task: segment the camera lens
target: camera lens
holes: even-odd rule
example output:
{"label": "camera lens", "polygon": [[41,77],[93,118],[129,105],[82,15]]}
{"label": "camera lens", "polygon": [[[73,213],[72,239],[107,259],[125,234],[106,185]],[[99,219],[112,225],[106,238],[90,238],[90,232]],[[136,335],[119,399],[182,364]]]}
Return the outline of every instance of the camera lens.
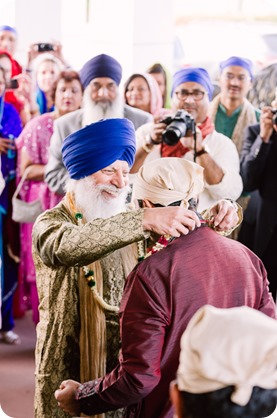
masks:
{"label": "camera lens", "polygon": [[181,134],[180,130],[175,126],[170,126],[172,127],[168,127],[163,133],[162,136],[163,140],[167,145],[171,145],[172,146],[178,143],[178,142],[182,135]]}

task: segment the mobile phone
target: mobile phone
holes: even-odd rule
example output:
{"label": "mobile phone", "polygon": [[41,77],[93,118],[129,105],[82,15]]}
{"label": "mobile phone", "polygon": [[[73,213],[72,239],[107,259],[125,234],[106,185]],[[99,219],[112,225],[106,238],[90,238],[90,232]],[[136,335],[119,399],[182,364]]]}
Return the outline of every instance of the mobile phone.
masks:
{"label": "mobile phone", "polygon": [[53,44],[47,43],[38,43],[37,45],[36,43],[37,49],[38,52],[42,52],[53,51],[54,49],[54,48]]}
{"label": "mobile phone", "polygon": [[7,89],[17,89],[19,86],[18,80],[16,79],[11,79],[7,84]]}

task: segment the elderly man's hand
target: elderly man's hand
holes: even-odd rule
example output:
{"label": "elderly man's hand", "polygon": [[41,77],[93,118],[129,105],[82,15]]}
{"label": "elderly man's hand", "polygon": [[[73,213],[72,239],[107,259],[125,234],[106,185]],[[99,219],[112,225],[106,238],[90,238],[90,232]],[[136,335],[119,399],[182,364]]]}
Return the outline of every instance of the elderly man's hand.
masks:
{"label": "elderly man's hand", "polygon": [[76,416],[80,414],[80,409],[78,401],[75,398],[75,393],[76,389],[80,386],[80,383],[72,380],[67,380],[62,382],[59,389],[55,391],[55,397],[58,402],[58,406],[63,410],[68,413],[72,416]]}
{"label": "elderly man's hand", "polygon": [[201,225],[200,221],[198,217],[193,211],[189,210],[179,207],[167,206],[169,207],[157,208],[145,208],[144,210],[143,229],[149,231],[154,232],[157,234],[162,235],[167,234],[176,237],[178,237],[183,234],[184,235],[188,234],[188,233]]}
{"label": "elderly man's hand", "polygon": [[209,212],[211,216],[209,220],[209,224],[214,227],[218,231],[227,231],[239,225],[241,219],[238,213],[239,205],[228,200],[223,199],[219,201],[210,208]]}

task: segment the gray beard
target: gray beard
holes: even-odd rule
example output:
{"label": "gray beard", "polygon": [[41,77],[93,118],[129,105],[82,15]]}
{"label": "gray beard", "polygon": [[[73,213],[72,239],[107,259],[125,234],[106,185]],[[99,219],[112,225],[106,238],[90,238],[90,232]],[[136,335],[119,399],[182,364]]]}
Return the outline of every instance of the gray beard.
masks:
{"label": "gray beard", "polygon": [[118,93],[113,102],[106,101],[104,102],[100,102],[96,103],[91,100],[90,91],[90,85],[84,90],[83,103],[83,108],[82,127],[89,125],[102,119],[120,118],[124,118],[124,103],[122,99]]}
{"label": "gray beard", "polygon": [[[95,184],[92,178],[87,177],[78,181],[70,179],[67,184],[67,191],[73,193],[76,207],[84,216],[87,222],[99,218],[107,219],[119,213],[126,211],[126,201],[128,193],[130,189],[128,185],[123,189],[118,189],[114,186],[95,185]],[[116,191],[118,194],[117,198],[105,199],[100,191],[104,189],[110,189],[114,192]]]}

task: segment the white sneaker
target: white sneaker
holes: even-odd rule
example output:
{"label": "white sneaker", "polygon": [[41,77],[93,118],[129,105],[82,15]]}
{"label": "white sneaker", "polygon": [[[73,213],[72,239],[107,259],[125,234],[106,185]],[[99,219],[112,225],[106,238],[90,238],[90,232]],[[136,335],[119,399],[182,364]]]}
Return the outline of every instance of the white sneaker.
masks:
{"label": "white sneaker", "polygon": [[1,331],[1,340],[6,343],[9,344],[13,345],[17,345],[21,343],[21,340],[19,336],[11,330],[9,331]]}

